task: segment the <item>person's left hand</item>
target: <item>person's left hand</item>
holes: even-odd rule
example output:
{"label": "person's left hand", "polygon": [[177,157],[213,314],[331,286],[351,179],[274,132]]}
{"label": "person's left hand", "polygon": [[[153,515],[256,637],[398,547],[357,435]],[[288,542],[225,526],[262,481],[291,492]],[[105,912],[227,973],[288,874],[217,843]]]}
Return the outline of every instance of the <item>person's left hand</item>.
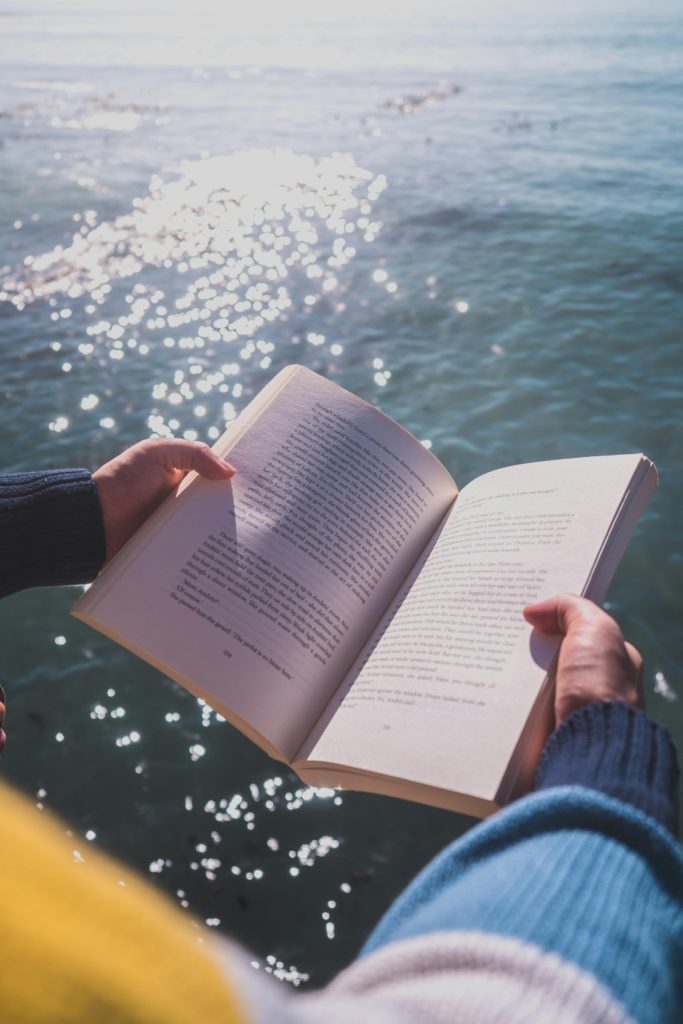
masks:
{"label": "person's left hand", "polygon": [[93,477],[102,509],[106,539],[106,565],[150,515],[181,481],[188,472],[193,470],[210,480],[228,480],[236,471],[218,456],[204,443],[181,440],[148,439],[134,445],[95,471]]}

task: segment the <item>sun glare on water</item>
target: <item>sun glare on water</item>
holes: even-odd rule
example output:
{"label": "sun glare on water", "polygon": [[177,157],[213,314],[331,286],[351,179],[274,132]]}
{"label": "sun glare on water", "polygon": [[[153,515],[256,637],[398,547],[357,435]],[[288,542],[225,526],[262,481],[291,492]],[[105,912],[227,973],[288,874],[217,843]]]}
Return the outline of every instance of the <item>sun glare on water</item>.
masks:
{"label": "sun glare on water", "polygon": [[[335,302],[340,274],[361,246],[373,242],[382,225],[373,218],[373,205],[387,182],[358,165],[350,155],[337,154],[318,159],[287,150],[252,150],[183,163],[179,177],[152,177],[147,194],[134,200],[130,212],[99,223],[94,211],[86,211],[71,243],[25,258],[24,266],[0,279],[0,297],[21,309],[40,300],[49,304],[53,321],[70,319],[75,312],[85,327],[85,339],[57,347],[63,372],[71,372],[77,359],[112,365],[123,360],[139,360],[165,349],[183,353],[180,365],[171,357],[153,365],[168,365],[170,375],[151,381],[148,428],[161,436],[181,432],[190,439],[205,433],[213,441],[237,413],[231,398],[240,398],[242,373],[255,365],[267,370],[276,344],[264,336],[270,323],[286,319],[296,290],[298,309],[312,312],[319,301]],[[212,392],[222,395],[220,420],[206,427],[207,402]],[[89,411],[98,405],[95,390],[80,405]],[[326,340],[312,328],[305,336],[313,346]],[[50,427],[59,433],[69,426],[65,417],[58,417]],[[118,282],[132,282],[124,294]]]}

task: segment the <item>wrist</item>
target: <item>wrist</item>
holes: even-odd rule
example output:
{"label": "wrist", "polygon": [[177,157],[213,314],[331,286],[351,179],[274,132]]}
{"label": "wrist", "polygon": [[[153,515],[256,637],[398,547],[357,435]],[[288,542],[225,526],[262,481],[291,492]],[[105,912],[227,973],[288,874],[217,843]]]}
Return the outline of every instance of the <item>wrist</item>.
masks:
{"label": "wrist", "polygon": [[535,790],[561,785],[578,785],[598,790],[632,805],[648,814],[675,833],[677,822],[677,793],[678,771],[676,752],[667,728],[653,721],[645,712],[616,701],[602,701],[592,703],[575,712],[551,735],[541,756],[536,775]]}
{"label": "wrist", "polygon": [[2,569],[0,584],[0,597],[33,586],[66,585],[89,582],[98,574],[105,556],[105,536],[100,505],[91,475],[84,468],[11,474],[0,477],[0,562]]}

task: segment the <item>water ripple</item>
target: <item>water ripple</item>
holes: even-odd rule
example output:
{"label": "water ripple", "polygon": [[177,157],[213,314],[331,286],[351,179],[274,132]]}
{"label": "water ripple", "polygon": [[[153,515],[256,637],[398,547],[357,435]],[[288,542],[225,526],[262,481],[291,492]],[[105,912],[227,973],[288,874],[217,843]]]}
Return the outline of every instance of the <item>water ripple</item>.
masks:
{"label": "water ripple", "polygon": [[[164,359],[175,366],[170,376],[152,381],[148,428],[159,435],[181,432],[192,440],[202,432],[214,440],[235,416],[243,385],[240,378],[244,365],[268,369],[276,343],[264,336],[273,322],[286,320],[295,294],[305,315],[323,301],[333,301],[342,271],[361,247],[374,241],[382,225],[372,217],[373,207],[387,180],[358,165],[351,155],[335,154],[318,159],[286,150],[253,150],[182,163],[182,176],[165,180],[155,175],[145,196],[134,199],[131,211],[100,223],[94,210],[84,210],[74,218],[81,225],[69,244],[26,257],[20,269],[7,271],[0,281],[0,298],[21,310],[41,300],[50,304],[52,322],[70,321],[75,312],[86,336],[60,365],[62,373],[71,373],[75,359],[141,360],[152,352],[177,349],[182,360]],[[218,416],[207,426],[207,397],[214,391],[221,396]],[[100,396],[91,390],[80,399],[81,411],[96,410]],[[303,338],[311,346],[325,345],[327,338],[320,331],[307,330]],[[69,428],[69,418],[61,414],[49,422],[50,430],[59,433]],[[116,420],[105,415],[98,425],[110,430]],[[128,291],[122,294],[119,283],[131,281]],[[163,272],[163,287],[159,287],[155,271]],[[54,352],[62,352],[62,343],[54,342]],[[338,354],[339,346],[332,343],[331,354]]]}

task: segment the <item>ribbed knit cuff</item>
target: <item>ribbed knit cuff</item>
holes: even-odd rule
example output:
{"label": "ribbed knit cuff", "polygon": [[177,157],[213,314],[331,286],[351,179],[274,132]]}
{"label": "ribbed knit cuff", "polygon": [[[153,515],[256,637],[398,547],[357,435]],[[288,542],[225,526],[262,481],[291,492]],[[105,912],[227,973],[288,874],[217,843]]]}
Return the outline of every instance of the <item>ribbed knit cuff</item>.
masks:
{"label": "ribbed knit cuff", "polygon": [[646,713],[619,702],[595,702],[572,714],[550,737],[541,756],[536,774],[535,789],[540,790],[554,786],[579,785],[603,792],[644,811],[675,834],[677,829],[677,799],[678,767],[676,753],[668,730],[648,717]]}
{"label": "ribbed knit cuff", "polygon": [[0,597],[34,586],[65,585],[89,582],[98,574],[105,557],[105,535],[99,499],[90,473],[82,468],[0,475]]}

